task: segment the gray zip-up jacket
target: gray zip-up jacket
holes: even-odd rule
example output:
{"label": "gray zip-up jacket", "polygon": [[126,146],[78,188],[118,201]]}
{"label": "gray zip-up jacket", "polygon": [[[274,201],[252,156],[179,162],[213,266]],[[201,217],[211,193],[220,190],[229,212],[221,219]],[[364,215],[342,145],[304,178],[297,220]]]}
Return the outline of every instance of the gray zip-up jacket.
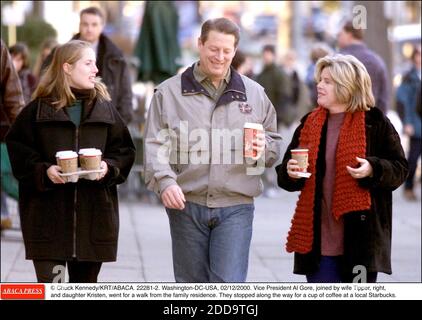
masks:
{"label": "gray zip-up jacket", "polygon": [[[225,90],[217,102],[211,98],[202,85],[195,80],[192,66],[183,73],[166,80],[157,87],[150,105],[144,137],[144,152],[145,180],[149,189],[159,194],[171,185],[178,184],[184,192],[186,200],[209,207],[224,207],[241,204],[253,203],[253,199],[264,190],[260,177],[266,167],[271,167],[279,158],[281,138],[277,131],[276,111],[266,95],[262,86],[231,69],[231,78]],[[261,123],[265,131],[266,141],[265,155],[255,163],[247,161],[243,158],[243,129],[246,122]]]}

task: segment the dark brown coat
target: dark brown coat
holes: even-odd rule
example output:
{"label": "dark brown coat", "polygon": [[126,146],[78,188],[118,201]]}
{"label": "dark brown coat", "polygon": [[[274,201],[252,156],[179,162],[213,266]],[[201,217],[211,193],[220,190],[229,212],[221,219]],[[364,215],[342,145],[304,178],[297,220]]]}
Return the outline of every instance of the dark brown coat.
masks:
{"label": "dark brown coat", "polygon": [[[23,109],[7,136],[6,140],[14,175],[18,179],[20,192],[19,205],[22,229],[27,259],[44,259],[69,260],[75,257],[81,261],[112,261],[116,260],[119,223],[119,211],[116,185],[123,182],[128,175],[135,158],[135,149],[129,133],[118,113],[110,103],[97,101],[88,113],[84,115],[78,128],[72,123],[63,108],[56,112],[47,102],[37,99]],[[53,184],[46,175],[46,170],[56,162],[55,157],[56,152],[62,150],[77,150],[94,146],[102,151],[104,160],[109,166],[109,173],[101,181],[92,181],[81,179],[76,183]]]}

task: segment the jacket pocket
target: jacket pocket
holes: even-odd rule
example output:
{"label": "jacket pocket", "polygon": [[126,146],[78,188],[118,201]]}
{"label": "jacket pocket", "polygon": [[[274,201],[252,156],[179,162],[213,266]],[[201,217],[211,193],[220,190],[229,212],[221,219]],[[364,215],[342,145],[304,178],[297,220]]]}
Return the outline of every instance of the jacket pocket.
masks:
{"label": "jacket pocket", "polygon": [[108,188],[98,190],[99,193],[103,193],[98,205],[94,206],[91,222],[91,242],[98,244],[109,244],[117,242],[118,236],[119,220],[118,216],[118,212],[115,208],[114,204],[111,198],[110,192]]}
{"label": "jacket pocket", "polygon": [[43,199],[46,197],[42,197],[38,198],[32,198],[31,203],[28,207],[28,210],[23,209],[24,213],[26,211],[27,216],[22,216],[22,226],[24,234],[26,233],[27,238],[31,242],[46,242],[51,241],[55,229],[56,219],[56,214],[58,214],[55,209],[54,202],[50,199]]}
{"label": "jacket pocket", "polygon": [[95,211],[92,216],[91,227],[91,241],[96,244],[112,244],[117,242],[118,236],[118,219],[117,215],[111,207],[103,206],[99,206]]}

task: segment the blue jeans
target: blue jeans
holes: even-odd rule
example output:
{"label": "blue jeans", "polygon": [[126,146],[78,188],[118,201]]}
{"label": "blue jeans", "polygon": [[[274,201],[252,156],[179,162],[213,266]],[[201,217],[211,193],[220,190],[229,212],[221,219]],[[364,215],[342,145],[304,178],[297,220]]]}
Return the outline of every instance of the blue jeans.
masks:
{"label": "blue jeans", "polygon": [[190,202],[186,202],[184,210],[167,209],[170,225],[172,241],[173,266],[176,282],[242,282],[246,280],[254,211],[254,204],[248,204],[219,208],[211,208]]}
{"label": "blue jeans", "polygon": [[407,178],[405,182],[405,189],[409,190],[413,190],[414,184],[414,177],[416,172],[418,159],[420,157],[421,153],[421,138],[416,138],[412,137],[410,140],[410,146],[408,154],[409,173]]}

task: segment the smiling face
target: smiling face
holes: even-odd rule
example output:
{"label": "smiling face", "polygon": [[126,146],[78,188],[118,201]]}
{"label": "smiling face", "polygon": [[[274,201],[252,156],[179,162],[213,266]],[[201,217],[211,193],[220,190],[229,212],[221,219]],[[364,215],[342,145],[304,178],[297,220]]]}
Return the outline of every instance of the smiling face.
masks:
{"label": "smiling face", "polygon": [[200,59],[200,68],[213,82],[224,78],[230,66],[236,51],[235,44],[235,36],[231,34],[227,34],[212,30],[208,33],[207,39],[203,44],[199,38],[198,42]]}
{"label": "smiling face", "polygon": [[338,101],[335,91],[335,86],[337,85],[332,78],[328,68],[324,68],[321,73],[319,81],[317,85],[317,91],[318,95],[317,98],[318,105],[328,109],[330,113],[346,112],[346,106]]}
{"label": "smiling face", "polygon": [[69,78],[69,85],[74,88],[79,89],[90,89],[94,88],[95,84],[95,79],[98,69],[96,66],[96,60],[94,51],[90,48],[85,48],[82,52],[81,58],[72,65],[65,63],[63,67],[66,74]]}

